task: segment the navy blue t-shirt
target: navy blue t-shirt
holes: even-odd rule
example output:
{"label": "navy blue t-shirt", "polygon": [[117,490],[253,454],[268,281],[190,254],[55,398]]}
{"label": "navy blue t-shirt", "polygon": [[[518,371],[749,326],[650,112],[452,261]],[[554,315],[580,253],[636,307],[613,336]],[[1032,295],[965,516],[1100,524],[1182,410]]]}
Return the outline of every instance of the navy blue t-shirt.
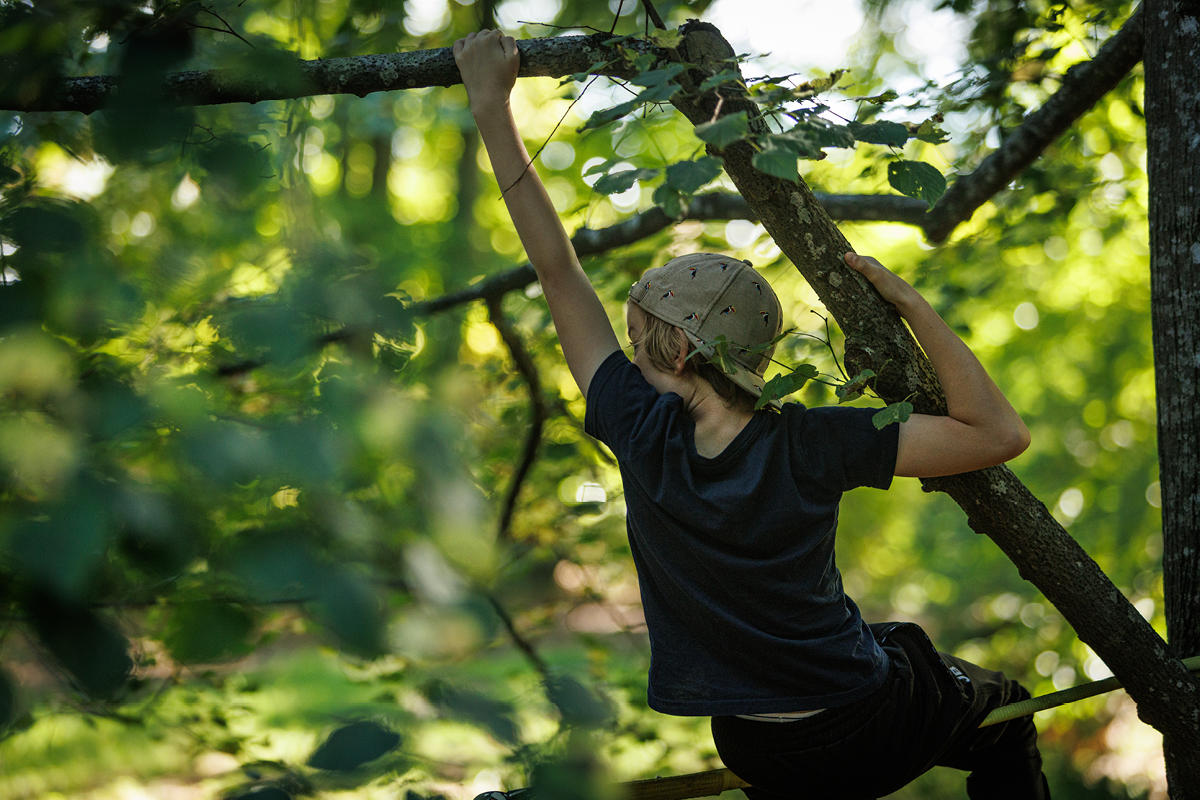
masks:
{"label": "navy blue t-shirt", "polygon": [[678,394],[658,394],[620,350],[615,352],[599,368],[589,386],[584,430],[609,446],[617,458],[624,486],[628,531],[650,637],[649,705],[660,712],[679,715],[719,715],[795,711],[844,705],[869,694],[885,680],[888,664],[852,600],[845,595],[834,557],[838,504],[843,492],[858,486],[889,487],[894,470],[899,426],[875,430],[872,409],[785,404],[781,412],[759,411],[722,453],[712,459],[699,456],[694,445],[694,425]]}

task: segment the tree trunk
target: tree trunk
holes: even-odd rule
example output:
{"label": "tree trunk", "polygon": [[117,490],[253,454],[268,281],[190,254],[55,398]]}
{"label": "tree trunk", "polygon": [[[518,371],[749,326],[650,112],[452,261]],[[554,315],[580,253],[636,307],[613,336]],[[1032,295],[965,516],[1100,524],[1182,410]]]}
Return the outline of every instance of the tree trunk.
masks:
{"label": "tree trunk", "polygon": [[[1147,0],[1145,20],[1145,104],[1148,144],[1150,269],[1163,527],[1163,566],[1168,638],[1172,651],[1180,657],[1200,653],[1200,390],[1200,142],[1200,4],[1194,0]],[[1171,798],[1200,798],[1200,743],[1167,732],[1164,742]]]}
{"label": "tree trunk", "polygon": [[[1017,566],[1022,576],[1036,585],[1120,679],[1137,703],[1141,719],[1200,753],[1200,688],[1158,635],[1049,512],[1007,468],[997,467],[963,475],[924,481],[925,489],[945,491],[966,511],[971,528],[992,538]],[[846,334],[846,361],[851,374],[866,367],[878,373],[877,392],[889,402],[910,398],[918,411],[944,414],[945,402],[932,368],[892,307],[884,302],[868,283],[842,263],[842,254],[852,248],[803,182],[782,181],[755,170],[750,162],[755,150],[745,141],[720,150],[728,174],[776,243],[808,281]],[[711,121],[715,116],[745,111],[752,121],[760,118],[756,105],[742,97],[682,91],[672,101],[695,125]],[[686,27],[680,54],[686,62],[712,64],[712,71],[727,68],[734,51],[713,26],[697,22]],[[703,77],[692,71],[688,82],[695,87]]]}

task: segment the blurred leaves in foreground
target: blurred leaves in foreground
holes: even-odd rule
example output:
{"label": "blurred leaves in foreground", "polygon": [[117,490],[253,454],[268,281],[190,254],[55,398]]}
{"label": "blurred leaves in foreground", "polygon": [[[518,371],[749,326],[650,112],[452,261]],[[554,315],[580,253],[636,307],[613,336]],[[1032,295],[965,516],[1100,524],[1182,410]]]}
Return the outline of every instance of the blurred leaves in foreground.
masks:
{"label": "blurred leaves in foreground", "polygon": [[[223,65],[286,80],[292,52],[312,58],[441,46],[477,26],[477,5],[450,3],[432,23],[402,4],[367,2],[183,4],[69,1],[59,4],[0,4],[0,94],[36,92],[62,74],[118,74],[124,101],[95,116],[0,113],[0,739],[0,796],[102,796],[131,774],[144,786],[181,776],[233,798],[263,800],[325,792],[429,798],[530,785],[548,797],[603,798],[608,780],[700,770],[717,764],[704,720],[655,716],[644,707],[646,646],[615,468],[581,430],[582,407],[535,292],[509,294],[503,305],[537,364],[550,416],[506,541],[494,533],[530,421],[527,390],[481,304],[419,317],[414,306],[519,263],[523,257],[489,177],[481,175],[461,89],[187,109],[166,107],[157,93],[162,71]],[[914,282],[971,344],[1032,427],[1035,444],[1013,467],[1158,628],[1163,628],[1146,256],[1141,77],[1135,73],[934,255],[908,227],[844,225],[848,237]],[[937,195],[990,151],[997,126],[1017,124],[1091,40],[1128,12],[1128,3],[1101,3],[1104,19],[1045,4],[984,3],[961,80],[900,95],[887,84],[902,53],[904,2],[872,0],[863,46],[847,56],[851,72],[763,81],[754,91],[792,114],[755,158],[759,169],[830,192]],[[957,506],[900,480],[890,493],[857,493],[843,506],[839,556],[846,585],[870,618],[917,618],[945,649],[1020,676],[1039,693],[1103,674],[1104,667],[986,539],[971,534]],[[579,133],[588,116],[627,97],[598,85],[548,143],[538,165],[569,226],[603,227],[657,203],[677,217],[697,190],[726,186],[718,161],[699,150],[746,136],[745,116],[694,129],[669,113],[601,114],[606,127]],[[1143,762],[1156,745],[1118,695],[1059,710],[1040,723],[1056,796],[1137,796],[1153,790]],[[817,300],[752,221],[687,222],[586,265],[615,315],[633,278],[668,252],[728,250],[753,260],[776,284],[792,327],[820,336]],[[572,101],[550,80],[521,82],[512,100],[530,137],[548,135]],[[936,772],[897,797],[961,797],[961,778]],[[840,399],[801,372],[775,379],[811,405]],[[547,680],[507,632],[486,597],[496,597],[545,666]],[[562,0],[558,22],[607,25],[590,3]],[[801,335],[780,343],[786,364],[826,358]],[[667,17],[702,16],[707,3],[660,3]],[[647,99],[669,96],[671,74],[646,77]],[[215,12],[245,39],[223,33]]]}

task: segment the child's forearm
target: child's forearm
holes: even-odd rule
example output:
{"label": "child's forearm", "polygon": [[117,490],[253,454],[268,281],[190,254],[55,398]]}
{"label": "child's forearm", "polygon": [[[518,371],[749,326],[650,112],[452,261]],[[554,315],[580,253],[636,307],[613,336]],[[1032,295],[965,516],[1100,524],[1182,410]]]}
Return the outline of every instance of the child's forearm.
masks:
{"label": "child's forearm", "polygon": [[1028,442],[1029,434],[1021,418],[972,352],[919,293],[914,291],[895,304],[933,365],[945,394],[948,415],[973,427],[995,430],[998,436]]}

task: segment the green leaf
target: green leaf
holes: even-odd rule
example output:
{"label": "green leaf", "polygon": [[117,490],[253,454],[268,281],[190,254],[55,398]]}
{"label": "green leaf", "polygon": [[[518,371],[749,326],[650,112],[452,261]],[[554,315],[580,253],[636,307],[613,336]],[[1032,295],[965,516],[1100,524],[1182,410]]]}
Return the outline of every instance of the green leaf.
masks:
{"label": "green leaf", "polygon": [[777,375],[766,382],[762,393],[756,402],[755,409],[761,409],[773,401],[778,400],[796,391],[818,375],[818,371],[816,367],[810,364],[802,364],[789,373]]}
{"label": "green leaf", "polygon": [[82,690],[93,697],[111,699],[125,686],[132,671],[133,663],[128,653],[129,643],[119,631],[91,610],[82,607],[60,603],[47,596],[41,596],[27,604],[27,609],[32,627],[43,644]]}
{"label": "green leaf", "polygon": [[909,138],[909,130],[902,124],[889,121],[879,121],[868,124],[864,124],[856,122],[849,123],[848,130],[857,140],[869,143],[894,146],[903,146]]}
{"label": "green leaf", "polygon": [[637,181],[651,179],[659,173],[657,169],[642,168],[622,171],[608,174],[597,180],[593,186],[593,190],[601,194],[608,195],[616,194],[630,189]]}
{"label": "green leaf", "polygon": [[926,163],[899,159],[888,164],[888,179],[891,186],[904,195],[921,199],[931,206],[944,194],[946,187],[945,177],[934,167]]}
{"label": "green leaf", "polygon": [[172,609],[163,642],[175,660],[185,664],[224,661],[239,657],[250,650],[249,636],[253,629],[253,618],[242,605],[216,601],[194,601],[180,604]]}
{"label": "green leaf", "polygon": [[776,147],[785,147],[793,151],[797,157],[810,160],[820,160],[826,157],[823,147],[853,147],[856,141],[845,126],[834,124],[812,113],[802,118],[790,129],[782,133],[772,134],[764,139],[762,143],[765,148]]}
{"label": "green leaf", "polygon": [[736,142],[743,139],[748,135],[749,123],[746,111],[742,111],[722,117],[714,122],[706,123],[696,126],[695,133],[701,140],[719,149],[723,149]]}
{"label": "green leaf", "polygon": [[918,140],[934,144],[940,144],[949,140],[949,133],[938,124],[942,121],[942,115],[938,114],[920,123],[911,134]]}
{"label": "green leaf", "polygon": [[680,219],[687,213],[687,199],[684,195],[671,185],[664,183],[656,188],[652,198],[654,203],[662,208],[669,218]]}
{"label": "green leaf", "polygon": [[894,90],[888,90],[880,94],[872,96],[862,96],[849,98],[853,100],[871,103],[877,105],[881,105],[894,100],[898,98],[898,93]]}
{"label": "green leaf", "polygon": [[384,620],[381,605],[378,598],[364,579],[342,568],[329,568],[319,576],[318,600],[313,604],[313,612],[320,622],[335,634],[343,648],[354,654],[365,657],[379,656],[384,650]]}
{"label": "green leaf", "polygon": [[706,156],[696,160],[679,162],[667,167],[665,179],[667,184],[685,194],[692,194],[721,174],[722,168],[721,159]]}
{"label": "green leaf", "polygon": [[560,86],[571,82],[584,82],[589,80],[599,71],[608,66],[610,62],[606,60],[598,60],[589,66],[586,70],[572,74],[562,79],[559,84]]}
{"label": "green leaf", "polygon": [[648,88],[661,86],[666,84],[679,75],[684,69],[684,65],[675,63],[660,69],[653,70],[639,74],[630,79],[630,83]]}
{"label": "green leaf", "polygon": [[860,397],[869,384],[870,380],[877,375],[871,369],[864,369],[848,381],[835,389],[835,393],[839,399],[839,403],[851,401]]}
{"label": "green leaf", "polygon": [[742,79],[740,73],[736,70],[730,69],[726,69],[709,76],[703,81],[698,88],[701,93],[725,84],[734,83],[742,86]]}
{"label": "green leaf", "polygon": [[13,531],[9,549],[13,563],[21,568],[23,577],[65,601],[82,601],[102,571],[113,532],[107,486],[87,477],[81,477],[72,484],[66,501],[43,508],[36,518],[23,519]]}
{"label": "green leaf", "polygon": [[489,731],[497,740],[510,745],[516,744],[519,740],[519,731],[513,719],[515,709],[509,704],[489,697],[476,691],[455,687],[441,681],[436,681],[425,689],[424,693],[432,702],[453,716],[474,722]]}
{"label": "green leaf", "polygon": [[219,322],[223,334],[227,335],[241,357],[252,358],[261,358],[277,364],[286,364],[299,358],[311,350],[311,338],[306,334],[304,322],[293,308],[283,303],[272,300],[248,300],[236,304],[226,311],[227,316]]}
{"label": "green leaf", "polygon": [[848,71],[844,69],[833,70],[827,77],[816,78],[791,89],[792,99],[800,100],[807,99],[833,88]]}
{"label": "green leaf", "polygon": [[876,429],[881,429],[892,423],[899,423],[907,421],[913,411],[913,407],[911,403],[907,401],[898,402],[890,404],[873,415],[872,422]]}
{"label": "green leaf", "polygon": [[622,160],[618,158],[610,158],[601,163],[594,165],[583,172],[583,176],[589,176],[595,174],[607,173],[612,167]]}
{"label": "green leaf", "polygon": [[681,88],[677,84],[665,83],[646,88],[634,98],[612,107],[594,112],[579,130],[584,130],[601,127],[622,117],[643,105],[650,103],[666,102]]}
{"label": "green leaf", "polygon": [[271,172],[267,149],[245,140],[223,137],[201,147],[197,155],[197,162],[208,174],[210,180],[202,182],[205,188],[214,187],[224,192],[226,197],[244,203],[245,199],[262,185]]}
{"label": "green leaf", "polygon": [[397,747],[401,737],[392,730],[372,721],[358,721],[337,729],[316,749],[307,761],[308,765],[317,769],[342,772],[349,771],[378,758]]}
{"label": "green leaf", "polygon": [[797,155],[794,150],[784,147],[771,147],[753,155],[752,165],[761,172],[791,182],[796,182],[798,178]]}
{"label": "green leaf", "polygon": [[39,199],[6,214],[0,224],[0,231],[16,245],[46,252],[67,253],[84,246],[90,238],[82,216],[86,209],[80,205],[53,199]]}
{"label": "green leaf", "polygon": [[664,48],[674,48],[678,46],[682,40],[682,33],[677,29],[669,29],[667,30],[654,30],[648,36],[649,40],[658,46]]}
{"label": "green leaf", "polygon": [[614,710],[608,701],[570,676],[562,675],[550,676],[546,681],[547,694],[552,703],[558,708],[564,723],[570,726],[597,727],[610,725],[614,718]]}

